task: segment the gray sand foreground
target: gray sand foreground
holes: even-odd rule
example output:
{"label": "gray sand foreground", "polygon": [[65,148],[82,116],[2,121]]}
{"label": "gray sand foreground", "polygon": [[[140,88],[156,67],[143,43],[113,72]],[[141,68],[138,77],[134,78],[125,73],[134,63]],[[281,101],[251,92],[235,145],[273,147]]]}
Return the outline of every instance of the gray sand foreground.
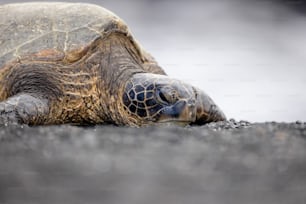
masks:
{"label": "gray sand foreground", "polygon": [[16,126],[0,127],[0,204],[21,203],[49,203],[82,204],[86,203],[143,204],[156,204],[160,203],[171,204],[187,204],[258,203],[280,204],[285,203],[306,203],[306,124],[301,122],[293,123],[270,123],[252,124],[243,121],[237,122],[233,121],[214,123],[199,127],[178,127],[174,126],[162,127],[134,128],[108,126],[86,127],[60,126],[36,127],[24,127]]}

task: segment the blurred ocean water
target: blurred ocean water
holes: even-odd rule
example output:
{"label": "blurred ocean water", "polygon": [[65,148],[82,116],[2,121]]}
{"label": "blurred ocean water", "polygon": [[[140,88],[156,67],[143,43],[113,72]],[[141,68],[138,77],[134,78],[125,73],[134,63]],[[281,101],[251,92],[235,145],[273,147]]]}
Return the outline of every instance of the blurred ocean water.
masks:
{"label": "blurred ocean water", "polygon": [[[304,89],[306,85],[306,16],[301,12],[296,12],[288,7],[299,7],[300,1],[275,1],[266,1],[262,0],[254,2],[248,1],[207,1],[193,0],[189,1],[151,0],[112,1],[112,0],[97,1],[92,0],[87,2],[96,3],[111,10],[127,22],[136,38],[157,60],[169,75],[191,83],[206,91],[224,111],[229,118],[244,119],[251,121],[292,121],[301,120],[306,121],[306,93]],[[9,3],[18,1],[0,0],[0,3]]]}

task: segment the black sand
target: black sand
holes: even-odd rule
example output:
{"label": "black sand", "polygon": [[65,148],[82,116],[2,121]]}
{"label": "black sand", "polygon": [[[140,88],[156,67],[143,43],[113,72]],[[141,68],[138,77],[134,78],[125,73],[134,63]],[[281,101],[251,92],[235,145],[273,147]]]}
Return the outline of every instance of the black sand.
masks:
{"label": "black sand", "polygon": [[26,204],[43,203],[88,204],[86,203],[143,204],[155,204],[159,203],[172,204],[182,203],[199,204],[208,203],[212,204],[229,203],[237,204],[260,203],[306,203],[306,124],[301,122],[293,123],[273,123],[251,124],[247,122],[232,121],[215,123],[200,127],[189,127],[185,128],[172,126],[168,127],[130,128],[107,126],[90,127],[89,128],[66,126],[36,127],[21,127],[17,126],[1,127],[0,132],[0,204],[21,203]]}

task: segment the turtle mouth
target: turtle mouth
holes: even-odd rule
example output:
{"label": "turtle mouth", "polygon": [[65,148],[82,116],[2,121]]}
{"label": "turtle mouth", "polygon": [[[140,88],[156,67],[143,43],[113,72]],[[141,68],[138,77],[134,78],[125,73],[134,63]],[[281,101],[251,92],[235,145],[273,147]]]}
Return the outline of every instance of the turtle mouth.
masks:
{"label": "turtle mouth", "polygon": [[196,111],[195,106],[193,101],[191,102],[183,100],[176,102],[174,105],[165,107],[159,111],[159,117],[157,121],[160,124],[178,124],[187,125],[194,122],[196,119]]}

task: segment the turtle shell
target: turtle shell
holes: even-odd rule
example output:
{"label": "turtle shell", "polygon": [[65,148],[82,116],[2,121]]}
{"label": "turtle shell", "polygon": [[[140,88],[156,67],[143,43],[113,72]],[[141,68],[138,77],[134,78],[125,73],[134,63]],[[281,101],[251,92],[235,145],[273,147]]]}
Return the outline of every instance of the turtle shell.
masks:
{"label": "turtle shell", "polygon": [[0,6],[0,68],[8,62],[23,56],[41,52],[46,53],[50,53],[53,58],[55,54],[61,59],[66,59],[72,61],[79,59],[83,50],[93,42],[99,38],[103,37],[112,32],[118,32],[125,33],[135,45],[139,52],[140,57],[146,58],[147,56],[132,36],[126,24],[117,16],[103,7],[90,4],[78,3],[47,3],[37,2],[35,3],[25,3],[9,4]]}

